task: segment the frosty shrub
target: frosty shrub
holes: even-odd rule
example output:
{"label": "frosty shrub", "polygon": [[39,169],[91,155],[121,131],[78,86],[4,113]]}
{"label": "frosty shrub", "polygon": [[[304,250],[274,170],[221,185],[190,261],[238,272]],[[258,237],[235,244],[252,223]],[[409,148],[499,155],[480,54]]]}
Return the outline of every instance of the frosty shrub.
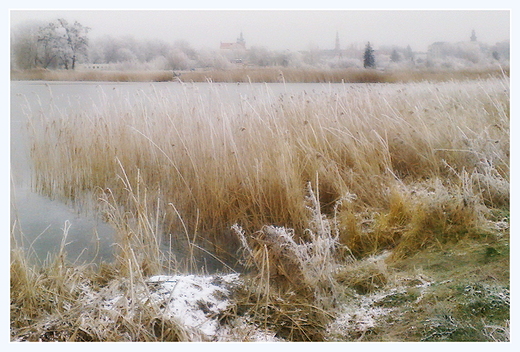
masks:
{"label": "frosty shrub", "polygon": [[334,295],[336,283],[334,277],[334,273],[338,266],[337,258],[340,245],[338,239],[339,233],[336,228],[336,224],[322,213],[316,196],[309,181],[307,187],[308,195],[306,199],[307,207],[312,216],[304,236],[299,241],[295,240],[294,230],[275,226],[265,226],[248,239],[243,229],[237,224],[233,225],[232,229],[239,239],[242,246],[242,252],[247,266],[252,269],[258,274],[269,278],[264,283],[268,285],[272,284],[281,290],[292,291],[302,294],[312,294],[315,299],[322,304],[329,304]]}

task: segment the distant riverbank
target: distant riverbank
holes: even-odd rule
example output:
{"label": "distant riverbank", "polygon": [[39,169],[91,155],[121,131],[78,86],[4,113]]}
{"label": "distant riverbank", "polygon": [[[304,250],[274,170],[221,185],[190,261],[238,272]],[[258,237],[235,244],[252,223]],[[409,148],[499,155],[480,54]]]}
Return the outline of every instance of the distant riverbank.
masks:
{"label": "distant riverbank", "polygon": [[372,69],[307,69],[267,67],[269,68],[239,68],[228,70],[176,71],[166,70],[134,71],[71,70],[48,70],[44,69],[24,70],[11,70],[11,80],[77,81],[141,82],[155,82],[172,81],[195,82],[238,82],[245,83],[249,82],[284,83],[384,83],[430,81],[439,81],[481,79],[505,75],[509,77],[509,68],[486,68],[455,70],[449,70],[433,69],[384,71]]}

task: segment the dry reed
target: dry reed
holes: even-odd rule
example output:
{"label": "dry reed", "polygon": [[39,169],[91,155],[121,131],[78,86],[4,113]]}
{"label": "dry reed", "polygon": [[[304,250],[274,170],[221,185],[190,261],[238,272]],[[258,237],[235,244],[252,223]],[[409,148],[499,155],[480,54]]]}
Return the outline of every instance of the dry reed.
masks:
{"label": "dry reed", "polygon": [[[346,270],[336,276],[337,265],[392,248],[392,260],[400,259],[430,245],[444,245],[485,233],[489,209],[509,209],[509,82],[506,76],[484,80],[440,83],[423,82],[394,85],[343,85],[327,93],[286,93],[274,98],[266,89],[261,95],[227,104],[220,96],[219,85],[211,85],[211,99],[204,99],[191,84],[183,84],[184,91],[178,96],[156,94],[135,102],[127,100],[113,101],[88,111],[31,118],[35,187],[43,193],[67,199],[79,199],[94,193],[105,216],[118,230],[116,271],[124,277],[141,281],[145,276],[178,269],[175,258],[166,258],[160,243],[172,239],[193,258],[198,250],[209,251],[230,265],[242,260],[253,274],[251,289],[243,294],[242,308],[252,313],[256,323],[267,328],[269,316],[291,329],[280,334],[296,340],[320,339],[323,328],[341,290],[337,280],[349,280],[359,290],[367,293],[385,285],[386,273],[380,267]],[[10,268],[19,286],[43,280],[15,254]],[[17,286],[12,301],[37,302],[45,287],[32,292]],[[59,260],[54,269],[69,278],[76,278]],[[172,326],[170,338],[182,339],[184,332]],[[140,335],[135,331],[126,338],[154,339],[152,335]],[[30,310],[16,314],[30,320]],[[97,331],[88,338],[103,340]],[[294,315],[295,301],[302,315]]]}
{"label": "dry reed", "polygon": [[385,83],[431,81],[438,81],[484,79],[492,77],[500,77],[505,74],[509,75],[509,69],[494,68],[451,70],[419,69],[415,70],[392,70],[384,71],[380,70],[349,68],[350,69],[282,68],[268,67],[266,68],[239,68],[227,70],[195,71],[184,73],[179,78],[185,82],[203,82],[207,81],[218,82],[255,82],[278,83]]}
{"label": "dry reed", "polygon": [[31,70],[15,71],[11,71],[11,80],[32,80],[55,81],[101,81],[124,82],[158,82],[171,81],[174,77],[172,71],[157,70],[141,71],[114,71],[80,70],[58,70],[36,69]]}
{"label": "dry reed", "polygon": [[[190,341],[203,338],[196,331],[192,331],[164,313],[159,303],[152,299],[152,295],[147,285],[148,273],[161,262],[158,257],[151,257],[159,252],[156,241],[149,238],[148,223],[135,226],[126,223],[126,219],[114,219],[116,226],[125,227],[125,231],[120,231],[121,238],[117,239],[119,248],[114,263],[84,264],[71,263],[66,251],[69,222],[64,223],[62,241],[58,252],[49,255],[43,263],[36,262],[31,249],[25,249],[21,241],[24,236],[13,228],[10,273],[10,328],[12,341],[65,341],[69,342],[114,341]],[[172,271],[178,268],[170,267]],[[138,219],[138,223],[144,219]]]}
{"label": "dry reed", "polygon": [[74,81],[103,81],[126,82],[157,82],[170,81],[197,82],[219,82],[304,83],[391,83],[399,82],[440,81],[486,79],[492,77],[500,77],[505,74],[509,77],[509,68],[483,68],[452,70],[438,69],[394,70],[383,71],[379,70],[350,68],[344,69],[293,68],[277,67],[238,67],[226,70],[199,70],[174,73],[168,70],[114,71],[90,70],[50,70],[44,69],[22,70],[11,70],[11,80]]}
{"label": "dry reed", "polygon": [[[442,233],[460,226],[455,232],[460,234],[475,229],[484,208],[509,206],[509,91],[507,78],[460,83],[350,86],[344,85],[336,92],[316,94],[285,94],[274,100],[267,95],[258,99],[243,99],[237,104],[219,102],[218,86],[214,86],[215,103],[206,102],[186,85],[184,95],[174,98],[157,95],[135,105],[127,101],[109,103],[101,109],[80,112],[73,116],[51,116],[32,120],[34,134],[32,152],[35,168],[35,184],[39,191],[72,199],[88,191],[99,191],[99,198],[110,196],[115,211],[119,205],[134,218],[139,220],[141,208],[153,210],[154,236],[161,232],[204,246],[221,255],[235,251],[239,244],[229,228],[237,222],[249,235],[266,224],[295,229],[295,239],[302,238],[311,218],[305,207],[306,185],[309,181],[318,194],[321,211],[330,217],[336,208],[341,241],[361,255],[397,245],[404,232],[420,232],[426,227]],[[433,226],[424,222],[421,218],[442,223]]]}

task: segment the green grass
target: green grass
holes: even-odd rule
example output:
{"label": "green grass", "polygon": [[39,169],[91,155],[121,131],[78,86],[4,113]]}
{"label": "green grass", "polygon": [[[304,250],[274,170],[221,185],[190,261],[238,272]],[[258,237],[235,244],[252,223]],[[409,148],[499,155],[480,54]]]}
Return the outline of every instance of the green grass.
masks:
{"label": "green grass", "polygon": [[[367,261],[359,264],[372,270],[372,274],[368,276],[369,270],[362,270],[365,282],[372,283],[369,287],[374,288],[374,283],[380,283],[376,289],[359,291],[360,274],[353,276],[359,280],[341,281],[359,295],[346,296],[347,306],[357,313],[350,316],[352,320],[348,325],[336,323],[330,331],[330,341],[442,341],[449,342],[472,341],[509,341],[510,317],[509,231],[500,231],[489,237],[464,241],[448,246],[436,246],[416,252],[405,260]],[[374,323],[368,326],[356,322],[356,317],[373,317]],[[352,268],[345,267],[340,274],[342,278],[352,278]],[[385,278],[384,282],[374,280],[376,272]],[[493,248],[493,260],[489,258],[489,248]]]}

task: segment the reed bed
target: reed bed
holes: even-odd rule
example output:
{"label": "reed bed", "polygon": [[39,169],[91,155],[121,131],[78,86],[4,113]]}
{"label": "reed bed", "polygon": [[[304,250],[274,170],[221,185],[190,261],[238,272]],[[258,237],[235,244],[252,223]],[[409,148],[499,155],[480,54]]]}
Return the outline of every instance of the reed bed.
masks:
{"label": "reed bed", "polygon": [[[346,85],[321,93],[286,93],[275,97],[266,86],[255,95],[230,102],[218,84],[210,84],[210,96],[199,93],[195,85],[183,83],[183,92],[177,95],[163,93],[105,101],[89,110],[69,113],[53,109],[55,114],[30,118],[35,188],[45,194],[67,200],[97,199],[97,208],[117,230],[115,263],[94,270],[68,266],[61,252],[42,269],[34,269],[16,248],[11,256],[11,329],[27,340],[56,331],[50,340],[128,341],[189,340],[190,332],[173,320],[164,319],[156,306],[136,306],[136,287],[146,287],[145,280],[150,275],[198,270],[196,257],[209,253],[227,270],[239,268],[250,275],[223,319],[247,319],[287,340],[322,340],[339,300],[345,299],[346,285],[363,294],[383,288],[391,279],[383,262],[363,264],[360,260],[390,249],[386,263],[401,261],[430,246],[449,246],[461,241],[491,236],[495,214],[509,211],[509,79],[505,76],[465,82]],[[106,335],[100,304],[85,287],[97,287],[97,295],[123,294],[128,304],[116,317],[114,335]],[[37,308],[52,296],[63,308],[43,307],[56,324],[31,322]],[[75,314],[79,308],[90,313],[92,325],[81,325]],[[181,251],[187,260],[182,264],[178,255]],[[71,310],[72,301],[83,302]]]}
{"label": "reed bed", "polygon": [[261,82],[274,83],[278,82],[295,83],[384,83],[432,81],[439,81],[482,79],[493,77],[499,77],[505,74],[509,75],[509,69],[495,68],[487,68],[452,70],[432,69],[420,69],[412,70],[406,69],[384,70],[350,68],[346,69],[290,68],[281,68],[269,67],[267,68],[240,68],[227,70],[197,71],[184,73],[178,78],[185,82],[202,82],[206,81],[219,82]]}
{"label": "reed bed", "polygon": [[11,71],[11,80],[32,80],[55,81],[100,81],[123,82],[155,82],[172,81],[174,77],[172,71],[159,70],[125,71],[111,71],[89,70],[58,70],[36,69],[30,70],[15,70]]}
{"label": "reed bed", "polygon": [[69,115],[46,116],[32,121],[33,139],[32,155],[35,169],[34,186],[43,193],[73,200],[88,192],[95,193],[110,214],[121,206],[123,213],[137,219],[144,210],[147,218],[153,219],[154,235],[172,236],[225,255],[234,252],[239,244],[230,227],[237,223],[250,235],[265,225],[282,226],[296,230],[296,239],[303,239],[312,217],[305,205],[308,182],[316,192],[323,215],[337,218],[341,241],[361,256],[389,247],[412,247],[477,231],[487,208],[509,207],[509,91],[507,78],[460,83],[344,86],[337,92],[314,94],[286,94],[273,98],[266,89],[261,97],[244,98],[238,103],[220,101],[218,86],[214,86],[212,99],[204,99],[187,83],[183,95],[175,97],[157,94],[134,103],[129,100],[108,102],[103,106]]}
{"label": "reed bed", "polygon": [[439,69],[405,69],[383,70],[351,68],[345,69],[291,68],[278,67],[240,67],[223,70],[201,70],[181,72],[174,72],[170,70],[114,71],[90,70],[52,70],[40,69],[11,71],[11,80],[74,81],[103,81],[126,82],[154,82],[173,81],[194,82],[213,82],[276,83],[280,82],[293,83],[382,83],[433,81],[467,80],[484,79],[494,77],[509,76],[509,68],[495,67],[470,68],[457,70]]}
{"label": "reed bed", "polygon": [[102,264],[99,268],[92,264],[71,265],[67,257],[65,246],[62,246],[58,254],[49,256],[43,265],[35,266],[29,253],[25,252],[19,247],[12,251],[10,268],[11,298],[10,325],[11,341],[68,342],[143,341],[191,341],[197,339],[197,332],[192,332],[177,320],[164,314],[158,304],[148,299],[151,295],[146,279],[138,269],[137,260],[131,257],[126,264],[130,271],[120,272],[121,267],[115,264]]}

